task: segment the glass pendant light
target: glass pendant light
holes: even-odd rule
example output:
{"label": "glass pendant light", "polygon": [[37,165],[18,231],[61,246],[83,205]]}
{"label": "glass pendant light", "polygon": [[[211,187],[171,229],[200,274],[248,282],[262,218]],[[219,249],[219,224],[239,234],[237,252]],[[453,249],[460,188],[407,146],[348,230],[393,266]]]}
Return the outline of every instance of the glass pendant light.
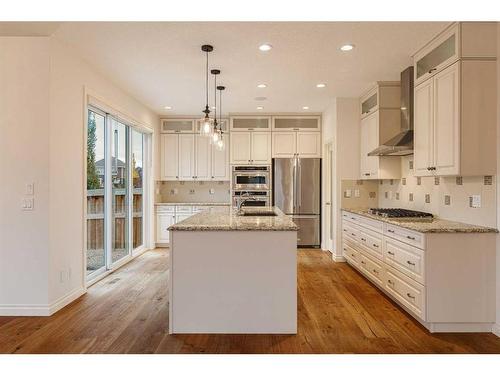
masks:
{"label": "glass pendant light", "polygon": [[225,147],[225,140],[223,139],[222,118],[222,91],[225,90],[225,86],[217,86],[217,90],[219,90],[219,128],[217,132],[218,136],[216,142],[215,141],[215,146],[218,151],[224,151]]}
{"label": "glass pendant light", "polygon": [[205,109],[201,112],[205,113],[204,117],[200,121],[200,130],[199,128],[200,135],[210,136],[213,130],[213,120],[209,116],[210,112],[209,105],[208,82],[209,84],[208,77],[208,57],[209,53],[213,51],[213,46],[209,45],[203,45],[201,48],[202,51],[206,53],[206,104]]}
{"label": "glass pendant light", "polygon": [[214,145],[215,144],[216,144],[219,139],[218,129],[217,116],[217,77],[220,73],[220,70],[216,69],[212,69],[210,73],[214,75],[214,103],[215,101],[214,110],[214,118],[210,134],[210,143]]}

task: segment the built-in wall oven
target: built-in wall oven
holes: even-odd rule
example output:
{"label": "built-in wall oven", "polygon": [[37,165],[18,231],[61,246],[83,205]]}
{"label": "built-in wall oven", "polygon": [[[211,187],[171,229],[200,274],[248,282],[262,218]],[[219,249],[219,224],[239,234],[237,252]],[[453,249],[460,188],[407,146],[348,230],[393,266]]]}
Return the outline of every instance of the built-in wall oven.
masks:
{"label": "built-in wall oven", "polygon": [[241,200],[243,201],[242,206],[249,207],[265,207],[271,205],[271,195],[269,191],[233,191],[233,207],[238,207]]}
{"label": "built-in wall oven", "polygon": [[233,191],[267,191],[271,189],[271,179],[270,166],[233,166],[232,171],[232,187]]}

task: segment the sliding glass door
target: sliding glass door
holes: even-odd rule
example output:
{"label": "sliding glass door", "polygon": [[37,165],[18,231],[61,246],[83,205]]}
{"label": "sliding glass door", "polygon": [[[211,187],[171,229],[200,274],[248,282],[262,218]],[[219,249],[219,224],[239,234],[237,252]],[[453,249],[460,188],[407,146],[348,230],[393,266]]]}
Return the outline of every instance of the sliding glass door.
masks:
{"label": "sliding glass door", "polygon": [[141,249],[144,245],[145,205],[144,177],[146,169],[145,161],[146,135],[128,125],[124,122],[95,108],[89,108],[88,113],[87,137],[87,276],[90,280],[103,272],[121,264],[131,257],[133,251]]}

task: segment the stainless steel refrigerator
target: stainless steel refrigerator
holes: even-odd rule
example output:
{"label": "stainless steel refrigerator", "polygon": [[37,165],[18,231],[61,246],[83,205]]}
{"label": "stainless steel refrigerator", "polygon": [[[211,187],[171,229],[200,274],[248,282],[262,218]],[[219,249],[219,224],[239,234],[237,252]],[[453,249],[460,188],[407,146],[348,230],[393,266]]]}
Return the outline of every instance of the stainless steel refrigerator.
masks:
{"label": "stainless steel refrigerator", "polygon": [[317,158],[277,158],[273,159],[273,205],[278,207],[286,214],[292,217],[293,221],[299,226],[298,239],[298,247],[321,247],[321,159]]}

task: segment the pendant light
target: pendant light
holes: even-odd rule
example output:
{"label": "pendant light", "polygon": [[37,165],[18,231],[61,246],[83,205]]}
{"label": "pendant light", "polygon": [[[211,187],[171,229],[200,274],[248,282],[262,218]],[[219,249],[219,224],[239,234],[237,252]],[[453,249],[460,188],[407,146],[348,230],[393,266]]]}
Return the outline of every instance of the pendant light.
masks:
{"label": "pendant light", "polygon": [[217,75],[221,74],[220,73],[220,70],[216,69],[212,69],[210,73],[214,75],[214,99],[215,103],[213,127],[212,131],[210,135],[210,140],[211,144],[217,144],[218,141],[220,136],[218,129],[217,114]]}
{"label": "pendant light", "polygon": [[225,149],[225,142],[223,138],[223,134],[222,123],[223,125],[222,118],[222,91],[225,90],[225,86],[216,86],[217,90],[219,90],[219,117],[220,115],[218,134],[219,135],[217,141],[215,142],[215,146],[217,150],[222,151]]}
{"label": "pendant light", "polygon": [[202,112],[206,114],[200,121],[200,135],[211,136],[213,129],[213,122],[209,116],[210,112],[209,105],[209,90],[208,85],[209,87],[208,70],[209,70],[208,65],[208,57],[209,53],[213,51],[213,46],[209,45],[202,45],[201,50],[206,53],[206,105],[204,110]]}

